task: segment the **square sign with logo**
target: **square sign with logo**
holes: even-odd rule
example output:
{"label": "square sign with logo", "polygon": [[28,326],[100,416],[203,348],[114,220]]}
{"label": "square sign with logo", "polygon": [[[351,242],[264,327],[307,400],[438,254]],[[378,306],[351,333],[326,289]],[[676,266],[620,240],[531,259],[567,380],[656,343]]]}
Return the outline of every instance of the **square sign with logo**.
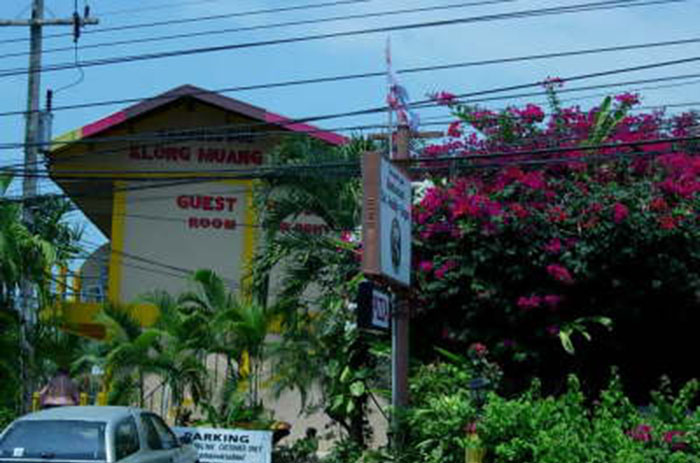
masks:
{"label": "square sign with logo", "polygon": [[392,282],[404,286],[410,286],[411,260],[411,217],[412,195],[410,178],[405,172],[377,153],[366,153],[363,159],[363,185],[364,189],[363,234],[364,245],[363,260],[363,271],[368,274],[386,277]]}
{"label": "square sign with logo", "polygon": [[359,285],[357,304],[358,316],[358,326],[362,329],[380,332],[390,332],[391,328],[392,296],[386,292],[379,289],[372,282],[366,281]]}

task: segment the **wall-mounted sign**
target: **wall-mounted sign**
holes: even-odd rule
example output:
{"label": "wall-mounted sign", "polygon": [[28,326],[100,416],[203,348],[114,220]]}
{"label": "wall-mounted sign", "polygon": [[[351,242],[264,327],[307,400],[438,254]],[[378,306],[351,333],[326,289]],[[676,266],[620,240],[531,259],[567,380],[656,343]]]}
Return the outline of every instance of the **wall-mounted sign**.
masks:
{"label": "wall-mounted sign", "polygon": [[388,332],[391,328],[392,296],[385,292],[380,290],[371,282],[366,281],[360,284],[358,294],[357,306],[358,316],[358,326],[363,329],[384,331]]}
{"label": "wall-mounted sign", "polygon": [[193,446],[198,452],[198,460],[202,463],[230,463],[234,462],[251,463],[271,463],[272,431],[257,431],[241,429],[220,429],[196,427],[197,428],[175,427],[174,431],[179,437],[188,436]]}
{"label": "wall-mounted sign", "polygon": [[370,275],[383,276],[395,283],[410,287],[411,253],[411,183],[407,174],[377,153],[365,153],[363,160],[363,184],[364,192],[363,215],[363,271]]}

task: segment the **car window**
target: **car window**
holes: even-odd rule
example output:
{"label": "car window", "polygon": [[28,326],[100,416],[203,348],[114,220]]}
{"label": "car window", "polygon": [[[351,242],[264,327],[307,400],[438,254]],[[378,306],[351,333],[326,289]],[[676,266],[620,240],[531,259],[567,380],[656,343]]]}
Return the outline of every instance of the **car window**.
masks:
{"label": "car window", "polygon": [[178,441],[176,436],[159,416],[151,414],[146,415],[152,422],[158,433],[161,442],[164,449],[170,449],[174,448],[178,446]]}
{"label": "car window", "polygon": [[146,441],[149,448],[153,450],[159,450],[163,448],[158,432],[154,424],[148,418],[146,414],[141,414],[140,419],[141,423],[146,435]]}
{"label": "car window", "polygon": [[10,426],[0,440],[0,457],[40,459],[62,459],[100,461],[106,460],[105,447],[105,433],[106,423],[74,420],[29,420],[16,422]]}
{"label": "car window", "polygon": [[138,451],[140,447],[138,433],[134,419],[130,417],[116,424],[115,433],[115,452],[116,460],[120,460]]}

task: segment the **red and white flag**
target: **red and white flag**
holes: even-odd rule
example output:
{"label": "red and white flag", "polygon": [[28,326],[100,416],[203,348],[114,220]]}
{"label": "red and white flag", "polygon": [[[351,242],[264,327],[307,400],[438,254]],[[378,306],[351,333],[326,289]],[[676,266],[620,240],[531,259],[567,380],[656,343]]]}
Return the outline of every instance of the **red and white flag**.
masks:
{"label": "red and white flag", "polygon": [[387,102],[389,109],[396,112],[399,125],[408,125],[413,131],[417,130],[420,122],[418,114],[410,110],[410,100],[409,95],[405,87],[400,84],[397,76],[393,70],[392,64],[391,43],[390,36],[387,38],[385,54],[387,69],[387,83],[388,87]]}

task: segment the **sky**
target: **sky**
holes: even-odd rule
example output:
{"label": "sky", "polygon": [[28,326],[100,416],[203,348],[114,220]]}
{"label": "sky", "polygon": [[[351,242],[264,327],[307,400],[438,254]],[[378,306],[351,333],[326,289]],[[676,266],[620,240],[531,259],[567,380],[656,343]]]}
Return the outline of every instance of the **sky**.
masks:
{"label": "sky", "polygon": [[[390,35],[394,69],[400,69],[622,45],[700,38],[697,23],[700,7],[697,0],[609,10],[472,23],[343,37],[85,68],[83,81],[74,85],[81,75],[76,68],[42,74],[42,93],[48,88],[55,89],[55,107],[106,100],[149,97],[187,83],[211,90],[300,79],[380,71],[385,70],[385,45]],[[102,28],[328,3],[332,0],[78,0],[80,11],[86,2],[101,24],[86,27],[78,43],[78,60],[84,60],[232,44],[444,20],[585,3],[587,0],[518,0],[473,6],[474,0],[372,0],[292,11],[258,14],[106,32]],[[700,42],[686,45],[405,74],[399,77],[415,101],[432,92],[444,90],[459,94],[539,81],[549,77],[563,77],[699,56]],[[386,79],[377,77],[349,81],[227,93],[227,95],[293,118],[299,118],[372,108],[384,104]],[[23,110],[26,106],[26,75],[1,76],[8,69],[26,69],[28,56],[5,56],[28,52],[27,28],[0,27],[0,112]],[[700,100],[700,77],[661,84],[632,85],[619,90],[640,91],[644,106],[692,103]],[[155,42],[144,40],[165,35],[269,25],[277,23],[407,9],[452,6],[415,13],[215,34]],[[700,73],[700,61],[571,83],[569,87]],[[54,112],[53,134],[57,136],[129,105],[125,104]],[[75,62],[72,36],[45,38],[43,65]],[[24,116],[0,116],[0,144],[23,142]],[[31,0],[3,0],[0,4],[0,19],[27,18]],[[322,121],[317,125],[330,129],[385,122],[386,115],[378,115]],[[601,100],[603,93],[617,90],[601,90],[561,95],[566,102],[589,108]],[[47,17],[67,17],[73,14],[74,0],[46,0]],[[22,149],[0,150],[0,167],[22,162]],[[445,107],[419,111],[424,123],[447,116]],[[85,240],[100,242],[105,239],[87,223]],[[492,109],[526,101],[512,98],[487,103]],[[70,26],[45,27],[45,35],[71,32]],[[88,48],[93,45],[128,40],[139,42],[123,45]],[[40,182],[41,193],[57,190],[48,180]],[[86,222],[80,214],[72,215],[75,224]],[[18,181],[9,194],[20,194]],[[70,48],[61,52],[49,52],[54,48]],[[527,99],[541,103],[542,97]]]}

